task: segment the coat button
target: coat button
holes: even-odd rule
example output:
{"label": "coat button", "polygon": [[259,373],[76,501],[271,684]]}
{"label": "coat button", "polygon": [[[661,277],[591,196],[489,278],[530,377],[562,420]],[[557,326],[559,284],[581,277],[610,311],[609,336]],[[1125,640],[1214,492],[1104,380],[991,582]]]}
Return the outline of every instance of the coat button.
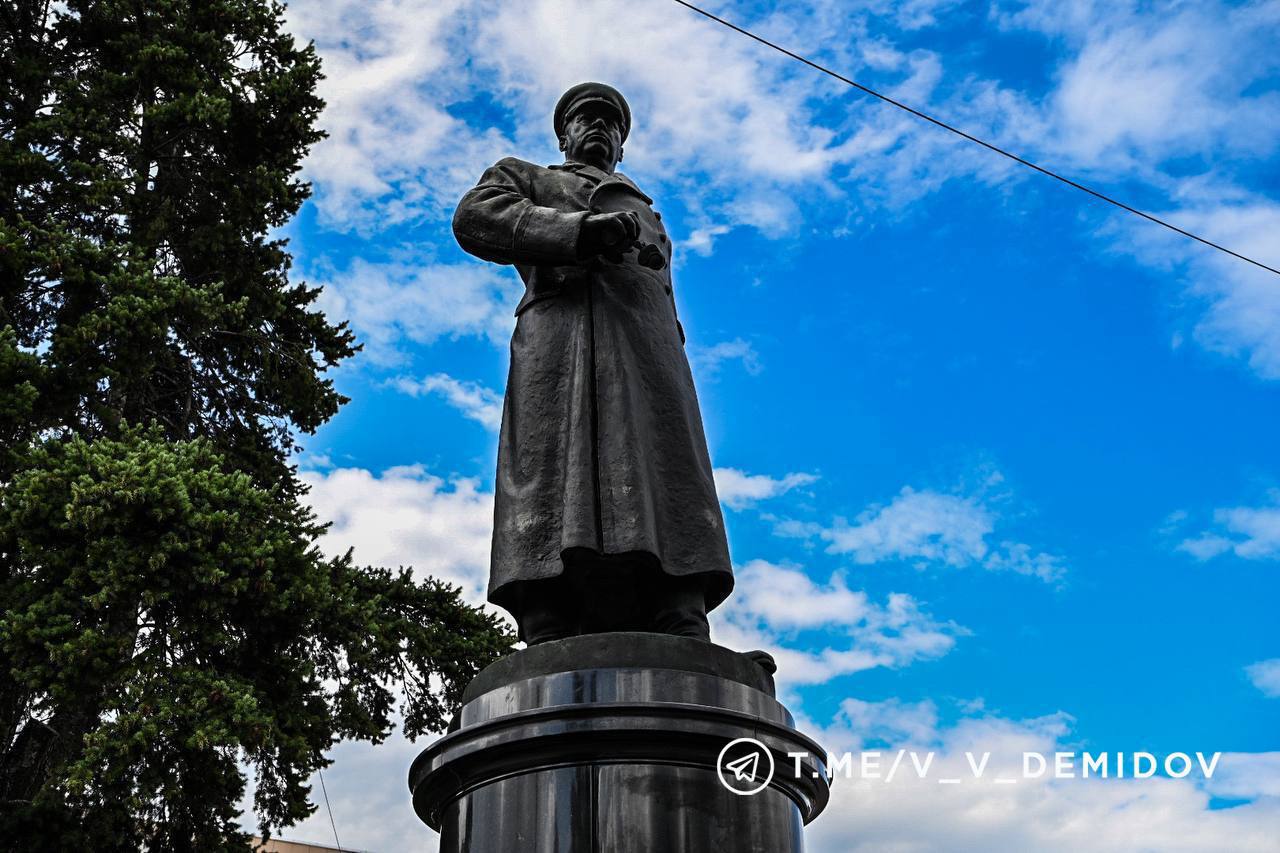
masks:
{"label": "coat button", "polygon": [[653,211],[655,217],[659,222],[663,219],[660,213],[656,211]]}
{"label": "coat button", "polygon": [[659,237],[660,242],[664,243],[668,240],[665,234],[660,234]]}

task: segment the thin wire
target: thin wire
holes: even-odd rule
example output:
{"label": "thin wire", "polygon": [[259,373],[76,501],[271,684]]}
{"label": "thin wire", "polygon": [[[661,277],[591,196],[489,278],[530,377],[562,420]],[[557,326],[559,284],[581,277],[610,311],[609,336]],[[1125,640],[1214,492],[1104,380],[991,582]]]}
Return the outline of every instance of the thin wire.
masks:
{"label": "thin wire", "polygon": [[857,82],[683,0],[674,0],[674,2],[817,70],[872,96],[1025,166],[1147,220],[1272,273],[1280,275],[1280,270],[1246,256],[1108,196],[972,135]]}
{"label": "thin wire", "polygon": [[342,850],[328,796],[324,781],[322,770],[317,767],[327,810],[335,840],[335,844],[338,850]]}

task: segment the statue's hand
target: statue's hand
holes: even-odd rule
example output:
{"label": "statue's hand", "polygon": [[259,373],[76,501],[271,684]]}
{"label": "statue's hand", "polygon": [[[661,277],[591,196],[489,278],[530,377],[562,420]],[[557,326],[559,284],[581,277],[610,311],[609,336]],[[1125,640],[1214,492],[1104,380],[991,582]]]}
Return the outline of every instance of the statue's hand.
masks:
{"label": "statue's hand", "polygon": [[637,260],[639,264],[655,271],[659,271],[665,268],[666,264],[666,260],[661,250],[655,244],[641,244],[637,241],[638,255]]}
{"label": "statue's hand", "polygon": [[579,238],[579,256],[590,257],[603,254],[612,260],[619,260],[622,253],[629,250],[640,234],[640,224],[638,215],[631,211],[591,214],[584,220]]}

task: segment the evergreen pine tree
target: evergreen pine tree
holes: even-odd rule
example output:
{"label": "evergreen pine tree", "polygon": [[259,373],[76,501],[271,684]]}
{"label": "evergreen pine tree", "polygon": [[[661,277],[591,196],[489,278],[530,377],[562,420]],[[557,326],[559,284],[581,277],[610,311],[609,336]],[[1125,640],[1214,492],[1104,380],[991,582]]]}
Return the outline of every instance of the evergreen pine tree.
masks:
{"label": "evergreen pine tree", "polygon": [[307,149],[317,141],[319,59],[282,30],[282,7],[266,0],[17,0],[0,6],[0,837],[22,849],[245,849],[236,814],[248,764],[256,776],[255,807],[264,832],[295,822],[311,812],[306,783],[335,739],[382,739],[391,726],[397,688],[405,687],[404,724],[409,735],[442,728],[468,679],[514,639],[493,616],[463,604],[456,588],[322,556],[314,544],[322,530],[304,504],[305,490],[291,462],[297,434],[313,432],[345,402],[324,373],[355,352],[353,335],[314,308],[317,290],[290,281],[287,246],[269,235],[297,212],[310,190],[296,175]]}

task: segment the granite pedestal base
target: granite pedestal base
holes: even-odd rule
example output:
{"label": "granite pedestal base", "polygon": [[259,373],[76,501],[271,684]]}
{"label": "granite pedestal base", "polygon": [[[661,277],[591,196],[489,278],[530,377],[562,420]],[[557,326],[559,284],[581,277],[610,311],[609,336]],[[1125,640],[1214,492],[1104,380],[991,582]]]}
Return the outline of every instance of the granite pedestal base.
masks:
{"label": "granite pedestal base", "polygon": [[[441,833],[440,853],[802,853],[802,828],[825,808],[829,790],[822,748],[795,730],[792,715],[775,700],[771,675],[748,656],[696,640],[655,634],[617,633],[575,637],[518,651],[484,670],[468,687],[461,710],[448,734],[427,748],[413,764],[408,781],[419,818]],[[775,773],[766,788],[750,796],[733,793],[722,781],[733,777],[718,765],[725,745],[744,736],[760,742],[774,759]],[[798,775],[789,753],[806,753]]]}

